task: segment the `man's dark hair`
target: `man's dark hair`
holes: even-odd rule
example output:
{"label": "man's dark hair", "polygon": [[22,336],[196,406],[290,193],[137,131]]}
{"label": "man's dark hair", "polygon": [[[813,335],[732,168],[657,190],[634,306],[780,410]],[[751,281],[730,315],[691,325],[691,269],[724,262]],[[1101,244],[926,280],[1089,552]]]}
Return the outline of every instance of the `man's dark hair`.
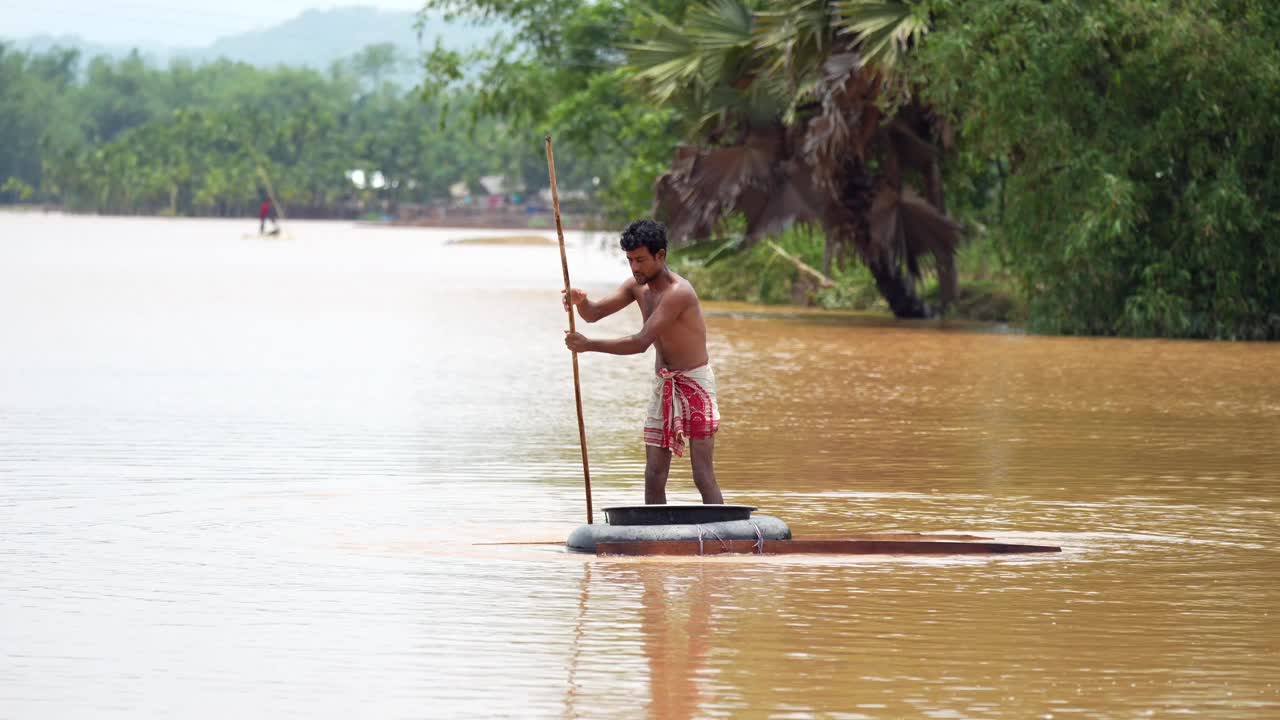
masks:
{"label": "man's dark hair", "polygon": [[666,225],[651,219],[641,219],[630,224],[623,232],[621,236],[621,245],[624,251],[631,251],[643,246],[648,249],[651,254],[656,256],[658,252],[667,249]]}

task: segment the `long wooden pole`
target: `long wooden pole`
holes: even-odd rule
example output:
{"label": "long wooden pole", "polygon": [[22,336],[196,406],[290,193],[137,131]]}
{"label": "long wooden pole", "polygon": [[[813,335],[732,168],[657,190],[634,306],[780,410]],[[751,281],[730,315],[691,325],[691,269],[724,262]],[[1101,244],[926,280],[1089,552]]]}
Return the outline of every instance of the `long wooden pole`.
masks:
{"label": "long wooden pole", "polygon": [[[593,524],[592,498],[580,383],[578,353],[574,352],[572,358],[575,397],[585,486],[587,523]],[[555,222],[558,236],[566,298],[571,287],[564,236],[560,211],[551,136],[547,134],[545,142]],[[573,306],[569,305],[568,313],[569,327],[570,332],[576,332]]]}

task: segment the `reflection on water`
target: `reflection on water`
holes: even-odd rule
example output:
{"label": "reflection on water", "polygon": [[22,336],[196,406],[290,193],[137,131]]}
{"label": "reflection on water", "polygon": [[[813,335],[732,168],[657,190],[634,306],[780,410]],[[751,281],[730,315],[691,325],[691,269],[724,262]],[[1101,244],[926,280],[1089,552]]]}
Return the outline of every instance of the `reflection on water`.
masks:
{"label": "reflection on water", "polygon": [[[1262,345],[1030,337],[934,323],[906,324],[855,316],[785,314],[725,305],[707,308],[724,418],[716,459],[727,497],[785,518],[799,537],[896,530],[971,532],[1065,546],[1055,557],[599,559],[567,554],[552,545],[478,545],[562,539],[584,514],[570,363],[563,348],[557,249],[446,244],[478,233],[293,223],[293,241],[247,239],[236,222],[0,216],[0,717],[353,717],[1132,717],[1195,713],[1219,719],[1280,714],[1280,634],[1274,629],[1280,592],[1280,348]],[[581,366],[596,507],[642,498],[640,430],[651,359],[583,355]],[[570,237],[574,283],[598,291],[621,282],[624,264],[592,238]],[[687,461],[672,467],[671,499],[696,501]],[[583,331],[618,336],[639,326],[631,310]]]}
{"label": "reflection on water", "polygon": [[[713,590],[706,568],[699,565],[677,566],[585,563],[566,685],[565,715],[569,717],[591,717],[601,694],[608,695],[642,678],[644,691],[626,706],[619,705],[616,714],[667,720],[696,717],[706,713],[708,708],[721,708],[708,675],[716,670],[711,666]],[[598,656],[588,657],[585,649],[598,647],[598,634],[612,634],[622,627],[630,638],[626,643],[612,642],[613,650],[598,648],[616,656],[603,663]],[[618,648],[637,648],[642,662],[637,664],[638,673],[623,671],[626,650],[618,654]],[[609,590],[619,590],[630,597],[632,608],[620,608],[609,601]],[[633,673],[641,677],[625,677]]]}

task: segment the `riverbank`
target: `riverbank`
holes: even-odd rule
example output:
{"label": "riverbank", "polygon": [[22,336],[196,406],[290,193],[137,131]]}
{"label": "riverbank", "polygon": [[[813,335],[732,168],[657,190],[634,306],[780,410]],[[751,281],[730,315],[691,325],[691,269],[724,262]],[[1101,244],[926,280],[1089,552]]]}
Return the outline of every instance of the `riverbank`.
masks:
{"label": "riverbank", "polygon": [[[491,230],[555,230],[554,216],[549,212],[476,211],[451,210],[447,212],[417,213],[402,213],[386,221],[388,225],[409,227],[464,228]],[[561,212],[561,225],[566,230],[596,231],[606,227],[604,220],[597,216],[586,214]]]}
{"label": "riverbank", "polygon": [[[296,208],[285,206],[287,218],[291,220],[323,220],[354,221],[369,225],[404,227],[461,228],[480,230],[555,230],[554,216],[549,210],[532,212],[521,211],[452,209],[447,211],[438,210],[430,212],[397,211],[393,214],[365,211],[358,208],[339,207],[327,208]],[[587,213],[561,212],[561,223],[564,230],[585,231],[599,231],[607,226],[603,218]],[[57,204],[16,203],[12,204],[0,204],[0,212],[29,213],[55,213],[71,215],[94,215],[99,213],[79,212]],[[240,218],[258,220],[252,212],[202,215],[179,215],[192,218]],[[176,217],[169,213],[142,213],[108,214],[103,217]]]}
{"label": "riverbank", "polygon": [[[829,285],[817,269],[822,265],[823,241],[820,234],[794,230],[745,250],[731,241],[720,239],[672,249],[671,266],[695,285],[704,300],[820,310],[842,310],[891,314],[868,271],[859,264],[834,270]],[[964,248],[958,262],[960,276],[957,296],[944,316],[948,319],[1000,323],[1020,323],[1025,316],[1025,305],[1018,299],[1012,280],[990,269],[999,263],[984,255],[981,248]],[[397,219],[365,219],[292,217],[289,219],[349,222],[361,227],[452,229],[482,231],[554,231],[554,218],[544,214],[487,213],[475,212]],[[565,231],[602,231],[601,218],[583,214],[561,214]],[[36,213],[93,216],[49,205],[0,205],[0,212],[23,214]],[[454,243],[533,244],[543,239],[516,232],[500,238],[458,238]],[[938,306],[937,281],[926,277],[920,293],[931,306]],[[158,215],[99,216],[104,218],[127,217],[166,217]],[[256,227],[257,218],[241,218]]]}
{"label": "riverbank", "polygon": [[[776,238],[743,249],[736,240],[712,240],[674,250],[670,265],[697,287],[700,297],[707,300],[777,306],[891,313],[868,270],[858,263],[835,268],[829,278],[821,273],[824,240],[820,233],[794,229]],[[981,246],[963,247],[957,263],[959,278],[957,296],[944,314],[946,318],[978,322],[1019,323],[1025,318],[1025,306],[1018,296],[1012,278],[994,269],[999,263]],[[933,308],[940,304],[936,279],[928,276],[921,281],[920,294]]]}

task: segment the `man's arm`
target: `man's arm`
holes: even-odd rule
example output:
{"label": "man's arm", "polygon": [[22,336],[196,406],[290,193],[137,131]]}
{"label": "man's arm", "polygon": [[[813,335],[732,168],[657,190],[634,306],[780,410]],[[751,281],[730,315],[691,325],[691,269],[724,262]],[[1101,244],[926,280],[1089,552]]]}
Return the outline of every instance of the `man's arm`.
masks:
{"label": "man's arm", "polygon": [[629,279],[616,290],[601,300],[596,302],[589,300],[584,292],[576,289],[570,290],[567,295],[562,291],[566,303],[572,302],[580,297],[580,301],[573,303],[577,306],[579,316],[588,323],[592,323],[609,316],[628,306],[635,298],[635,279]]}
{"label": "man's arm", "polygon": [[593,340],[582,338],[581,349],[569,348],[579,352],[591,351],[619,355],[626,355],[643,353],[671,326],[688,304],[691,294],[684,292],[674,292],[663,297],[637,334],[623,338],[603,340]]}

